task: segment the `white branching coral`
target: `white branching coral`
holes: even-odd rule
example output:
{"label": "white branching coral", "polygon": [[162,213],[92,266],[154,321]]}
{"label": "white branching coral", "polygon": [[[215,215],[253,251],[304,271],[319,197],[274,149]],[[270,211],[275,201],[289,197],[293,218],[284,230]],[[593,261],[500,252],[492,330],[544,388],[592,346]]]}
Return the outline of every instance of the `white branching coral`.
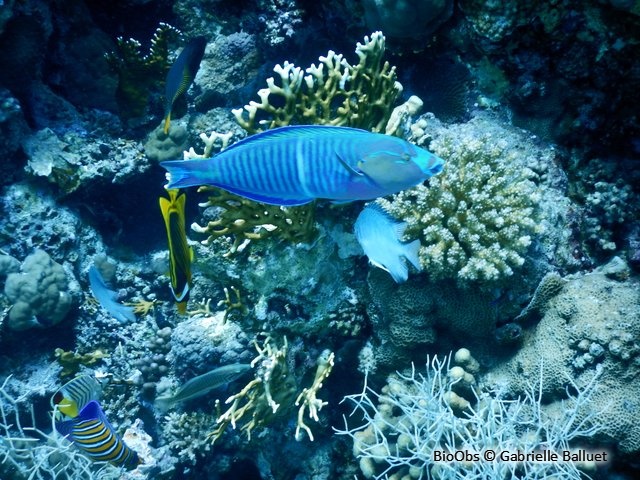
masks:
{"label": "white branching coral", "polygon": [[468,123],[439,128],[427,148],[446,160],[445,168],[441,174],[429,179],[428,184],[404,191],[387,200],[378,200],[385,210],[409,224],[404,235],[408,238],[419,238],[421,243],[419,258],[423,269],[434,279],[453,278],[463,285],[476,281],[496,281],[511,276],[515,269],[524,263],[524,255],[532,241],[532,236],[541,231],[536,216],[541,195],[540,190],[531,180],[536,174],[526,166],[532,150],[524,146],[527,142],[520,136],[492,124],[474,119]]}
{"label": "white branching coral", "polygon": [[[595,462],[588,459],[553,462],[541,462],[528,458],[517,461],[499,461],[519,452],[567,452],[579,442],[591,437],[601,429],[597,412],[590,408],[601,375],[597,372],[583,389],[569,379],[573,394],[567,390],[566,399],[546,406],[541,403],[543,377],[530,384],[522,396],[514,400],[502,399],[498,392],[484,392],[471,388],[467,389],[469,401],[454,392],[464,382],[449,373],[450,356],[441,359],[435,357],[427,362],[425,374],[417,373],[413,365],[409,374],[392,374],[379,394],[365,384],[361,393],[346,396],[343,401],[353,405],[353,410],[343,430],[337,430],[338,434],[347,435],[353,439],[353,453],[357,457],[364,478],[407,478],[440,479],[517,478],[524,471],[528,479],[559,478],[576,480],[583,478],[581,472],[595,469]],[[444,454],[453,456],[454,452],[466,454],[451,461],[438,456]]]}

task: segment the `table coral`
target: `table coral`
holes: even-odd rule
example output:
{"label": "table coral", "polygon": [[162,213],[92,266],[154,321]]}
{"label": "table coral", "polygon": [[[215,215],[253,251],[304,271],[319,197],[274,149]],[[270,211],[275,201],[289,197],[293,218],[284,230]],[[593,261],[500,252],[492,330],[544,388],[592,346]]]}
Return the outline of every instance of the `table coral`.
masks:
{"label": "table coral", "polygon": [[531,180],[536,175],[527,166],[526,161],[532,147],[522,148],[523,139],[498,126],[476,119],[464,124],[453,125],[436,132],[428,148],[446,161],[443,173],[429,179],[428,183],[399,193],[390,199],[378,199],[385,210],[409,224],[404,234],[407,239],[419,238],[422,245],[418,255],[423,269],[434,279],[454,278],[461,285],[483,281],[498,281],[510,276],[524,263],[525,255],[534,235],[541,232],[537,218],[541,192]]}

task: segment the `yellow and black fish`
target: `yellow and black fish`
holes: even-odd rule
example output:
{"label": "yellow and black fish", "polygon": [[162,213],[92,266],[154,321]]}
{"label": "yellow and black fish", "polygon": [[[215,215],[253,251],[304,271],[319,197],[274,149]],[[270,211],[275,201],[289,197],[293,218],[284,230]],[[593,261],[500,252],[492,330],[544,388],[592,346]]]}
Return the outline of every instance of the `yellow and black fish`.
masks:
{"label": "yellow and black fish", "polygon": [[176,99],[187,90],[193,81],[196,75],[203,57],[207,41],[205,37],[196,37],[187,44],[174,63],[167,74],[165,90],[165,108],[164,133],[167,134],[169,130],[172,108]]}
{"label": "yellow and black fish", "polygon": [[93,400],[86,404],[76,417],[62,422],[55,422],[56,429],[59,433],[65,436],[94,461],[104,461],[127,468],[134,468],[142,462],[137,453],[126,445],[117,434],[106,418],[99,403]]}
{"label": "yellow and black fish", "polygon": [[68,419],[77,417],[81,410],[91,401],[99,399],[102,389],[100,383],[93,377],[86,375],[80,375],[63,385],[51,398],[50,404],[56,413],[56,420]]}
{"label": "yellow and black fish", "polygon": [[185,211],[186,195],[181,193],[176,189],[168,189],[169,199],[160,196],[159,202],[166,228],[169,248],[171,290],[177,303],[178,313],[185,314],[191,282],[191,264],[193,257],[193,252],[187,241],[185,226]]}

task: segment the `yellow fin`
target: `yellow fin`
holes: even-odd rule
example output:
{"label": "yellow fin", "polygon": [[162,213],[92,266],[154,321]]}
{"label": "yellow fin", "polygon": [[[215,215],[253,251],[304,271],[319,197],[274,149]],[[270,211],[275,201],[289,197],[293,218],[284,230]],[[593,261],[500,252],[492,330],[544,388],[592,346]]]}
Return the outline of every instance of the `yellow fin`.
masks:
{"label": "yellow fin", "polygon": [[168,135],[169,129],[170,128],[171,112],[169,112],[166,117],[165,117],[163,130],[165,135]]}

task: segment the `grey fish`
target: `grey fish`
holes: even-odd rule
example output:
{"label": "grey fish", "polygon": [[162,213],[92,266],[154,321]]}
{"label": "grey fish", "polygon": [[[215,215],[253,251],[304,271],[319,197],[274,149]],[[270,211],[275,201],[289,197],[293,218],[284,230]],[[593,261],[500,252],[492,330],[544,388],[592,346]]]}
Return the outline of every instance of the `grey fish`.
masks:
{"label": "grey fish", "polygon": [[250,364],[232,364],[220,367],[199,376],[192,378],[183,385],[172,395],[166,395],[156,398],[155,405],[161,410],[167,410],[177,403],[196,398],[204,395],[214,389],[231,382],[252,368]]}

